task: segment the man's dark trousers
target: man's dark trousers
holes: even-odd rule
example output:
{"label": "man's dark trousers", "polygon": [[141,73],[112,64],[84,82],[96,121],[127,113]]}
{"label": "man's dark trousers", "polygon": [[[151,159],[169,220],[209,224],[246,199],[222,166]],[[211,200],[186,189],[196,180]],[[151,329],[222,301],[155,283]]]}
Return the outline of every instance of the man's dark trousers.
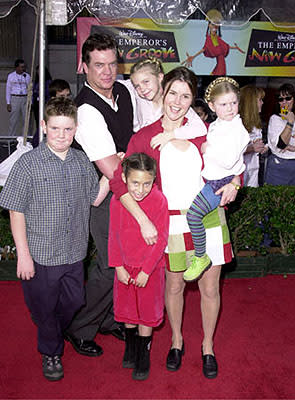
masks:
{"label": "man's dark trousers", "polygon": [[114,268],[108,267],[108,242],[109,220],[109,206],[112,193],[109,193],[103,203],[98,207],[91,207],[90,226],[90,232],[95,241],[97,252],[97,265],[93,267],[90,273],[89,278],[85,285],[86,293],[86,305],[78,312],[67,331],[71,335],[79,339],[88,340],[94,340],[98,331],[110,331],[118,328],[118,324],[114,321],[113,308],[113,292]]}

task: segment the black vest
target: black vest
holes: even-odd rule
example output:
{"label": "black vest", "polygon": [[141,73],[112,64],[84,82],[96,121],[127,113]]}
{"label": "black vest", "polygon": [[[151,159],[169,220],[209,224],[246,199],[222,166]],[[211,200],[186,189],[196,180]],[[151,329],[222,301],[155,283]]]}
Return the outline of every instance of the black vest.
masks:
{"label": "black vest", "polygon": [[[129,92],[126,87],[118,82],[115,82],[112,91],[114,99],[117,99],[118,111],[114,111],[104,100],[91,89],[86,86],[84,86],[76,97],[75,102],[78,107],[84,104],[89,104],[98,110],[103,116],[114,141],[117,152],[126,152],[129,141],[133,133],[133,111],[131,99]],[[99,142],[99,130],[97,130],[97,137]],[[74,146],[77,147],[77,141]],[[93,129],[97,129],[95,126]]]}

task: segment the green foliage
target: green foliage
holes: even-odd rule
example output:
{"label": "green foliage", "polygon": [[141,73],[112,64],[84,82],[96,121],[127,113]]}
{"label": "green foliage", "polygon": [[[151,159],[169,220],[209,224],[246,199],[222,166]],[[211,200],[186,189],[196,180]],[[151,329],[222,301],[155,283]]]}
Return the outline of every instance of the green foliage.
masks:
{"label": "green foliage", "polygon": [[[279,247],[283,255],[295,254],[295,186],[276,186],[266,185],[259,188],[246,187],[239,191],[236,201],[230,204],[228,208],[227,217],[233,248],[236,255],[238,251],[245,250],[253,250],[258,252],[263,255],[268,254],[269,248],[264,246],[263,241],[265,233]],[[0,207],[0,248],[7,246],[13,247],[14,243],[10,228],[9,213]],[[95,246],[93,242],[90,238],[87,258],[89,262],[95,257]]]}
{"label": "green foliage", "polygon": [[272,239],[275,244],[280,247],[282,254],[293,254],[295,250],[295,207],[294,203],[295,197],[295,186],[278,186],[264,185],[263,187],[257,188],[253,188],[247,187],[240,190],[235,202],[231,204],[228,210],[228,222],[235,254],[241,250],[255,250],[262,254],[267,254],[269,248],[264,246],[263,242],[263,238],[265,234]]}
{"label": "green foliage", "polygon": [[14,246],[14,242],[10,227],[9,211],[5,210],[0,207],[0,248],[3,248],[8,245],[8,246],[12,247]]}

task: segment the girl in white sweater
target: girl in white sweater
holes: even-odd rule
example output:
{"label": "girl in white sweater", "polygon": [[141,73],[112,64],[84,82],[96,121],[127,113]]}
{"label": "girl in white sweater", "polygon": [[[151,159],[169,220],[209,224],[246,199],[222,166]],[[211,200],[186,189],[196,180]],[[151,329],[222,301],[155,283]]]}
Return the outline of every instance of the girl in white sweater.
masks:
{"label": "girl in white sweater", "polygon": [[249,135],[243,124],[238,112],[239,102],[239,85],[234,79],[227,77],[219,77],[212,82],[208,87],[205,94],[205,99],[211,110],[217,114],[217,120],[210,124],[206,142],[202,145],[202,149],[204,161],[204,167],[202,175],[206,183],[194,200],[187,214],[187,219],[192,235],[195,251],[195,255],[190,266],[184,274],[185,281],[192,281],[198,279],[211,265],[211,261],[206,252],[206,235],[202,219],[219,205],[221,200],[220,189],[226,184],[231,183],[238,191],[239,187],[232,180],[235,176],[239,175],[244,171],[245,167],[243,160],[243,154],[249,142]]}

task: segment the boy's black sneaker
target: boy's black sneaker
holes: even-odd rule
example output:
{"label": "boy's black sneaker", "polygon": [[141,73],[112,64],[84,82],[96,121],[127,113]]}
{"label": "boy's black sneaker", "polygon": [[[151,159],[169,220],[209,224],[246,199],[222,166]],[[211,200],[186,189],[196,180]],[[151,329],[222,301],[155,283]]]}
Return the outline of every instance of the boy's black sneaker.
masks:
{"label": "boy's black sneaker", "polygon": [[42,368],[44,377],[48,380],[53,381],[57,381],[63,378],[64,376],[63,368],[60,356],[56,355],[54,356],[50,356],[42,354]]}

